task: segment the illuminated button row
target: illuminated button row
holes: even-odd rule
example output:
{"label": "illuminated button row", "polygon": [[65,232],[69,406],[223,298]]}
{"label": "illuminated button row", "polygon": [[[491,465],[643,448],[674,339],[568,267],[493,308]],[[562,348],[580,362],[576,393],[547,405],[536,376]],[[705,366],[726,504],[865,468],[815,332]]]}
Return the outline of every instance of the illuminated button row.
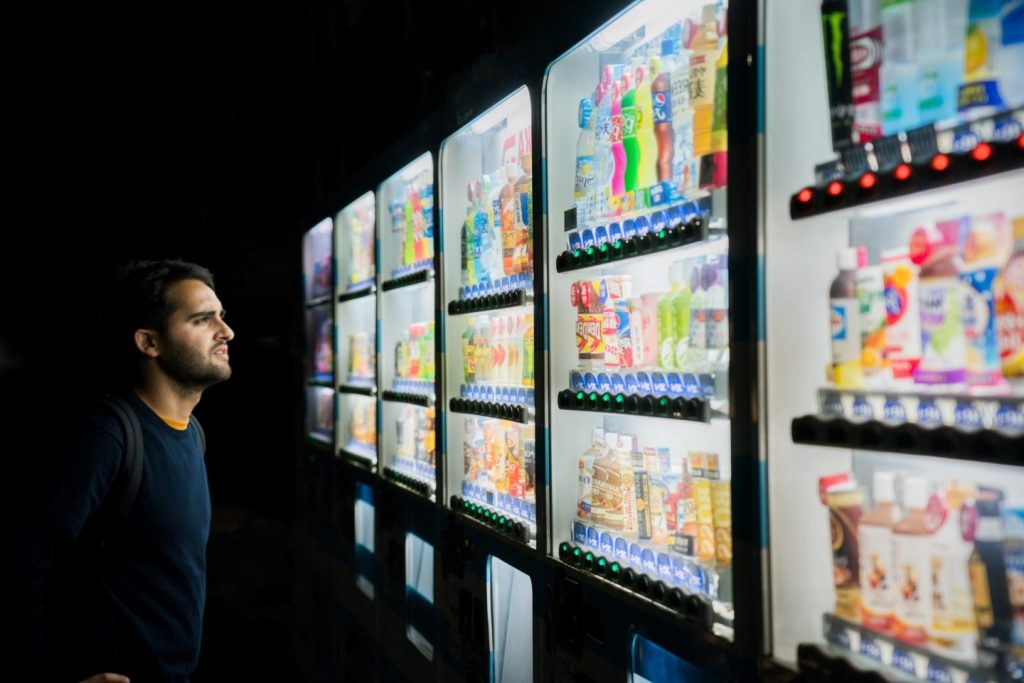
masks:
{"label": "illuminated button row", "polygon": [[560,272],[570,271],[622,260],[696,243],[707,239],[708,231],[706,220],[699,216],[694,216],[688,222],[649,233],[598,245],[565,251],[556,258],[556,269]]}
{"label": "illuminated button row", "polygon": [[967,152],[955,154],[938,153],[926,161],[912,164],[900,163],[884,173],[868,171],[854,179],[832,180],[823,186],[803,188],[791,197],[790,212],[792,218],[797,219],[834,210],[971,179],[1018,168],[1024,165],[1024,133],[1012,141],[1002,142],[981,142]]}
{"label": "illuminated button row", "polygon": [[484,417],[508,420],[525,423],[531,419],[531,408],[525,405],[520,405],[496,403],[454,397],[450,399],[449,406],[451,412],[472,414]]}
{"label": "illuminated button row", "polygon": [[643,395],[616,393],[617,394],[566,390],[558,393],[557,399],[558,407],[564,410],[572,410],[627,414],[705,422],[709,422],[711,417],[710,402],[704,398],[695,398]]}
{"label": "illuminated button row", "polygon": [[793,419],[791,426],[791,439],[796,443],[934,456],[1017,465],[1024,464],[1024,434],[986,429],[964,430],[948,426],[932,428],[910,423],[891,426],[876,420],[853,421],[838,417],[822,417],[815,414]]}
{"label": "illuminated button row", "polygon": [[390,467],[384,467],[384,477],[413,490],[422,495],[429,497],[432,495],[434,487],[429,483],[408,475],[400,471]]}
{"label": "illuminated button row", "polygon": [[663,581],[635,571],[631,568],[622,566],[616,561],[610,561],[606,558],[567,542],[562,542],[559,547],[559,559],[567,564],[577,567],[599,576],[661,604],[676,612],[681,616],[709,630],[713,624],[713,609],[707,598],[696,594],[688,594],[678,587],[670,587]]}
{"label": "illuminated button row", "polygon": [[518,520],[469,499],[454,495],[449,499],[452,509],[476,520],[493,529],[524,543],[529,543],[532,534],[529,526]]}

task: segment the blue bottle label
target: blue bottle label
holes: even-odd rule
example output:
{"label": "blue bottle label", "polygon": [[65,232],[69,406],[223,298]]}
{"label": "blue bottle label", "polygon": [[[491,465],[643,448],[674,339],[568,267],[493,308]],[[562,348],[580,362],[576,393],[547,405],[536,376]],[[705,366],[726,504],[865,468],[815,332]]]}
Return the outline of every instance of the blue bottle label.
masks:
{"label": "blue bottle label", "polygon": [[922,399],[918,406],[918,422],[922,424],[931,425],[942,425],[942,418],[940,410],[931,399]]}
{"label": "blue bottle label", "polygon": [[1001,403],[997,410],[995,418],[995,426],[999,429],[1019,431],[1024,430],[1024,412],[1020,406],[1013,403]]}
{"label": "blue bottle label", "polygon": [[873,411],[871,406],[865,398],[865,397],[859,395],[854,397],[853,408],[853,413],[855,418],[868,420],[873,418]]}
{"label": "blue bottle label", "polygon": [[642,556],[642,551],[639,545],[635,543],[631,543],[629,546],[629,561],[631,565],[638,569],[642,570],[643,565]]}
{"label": "blue bottle label", "polygon": [[973,403],[966,401],[958,401],[954,411],[954,421],[957,426],[967,428],[981,428],[983,424],[981,413]]}
{"label": "blue bottle label", "polygon": [[906,422],[906,411],[902,402],[897,397],[887,397],[884,404],[883,409],[884,417],[885,421],[890,422],[901,423]]}

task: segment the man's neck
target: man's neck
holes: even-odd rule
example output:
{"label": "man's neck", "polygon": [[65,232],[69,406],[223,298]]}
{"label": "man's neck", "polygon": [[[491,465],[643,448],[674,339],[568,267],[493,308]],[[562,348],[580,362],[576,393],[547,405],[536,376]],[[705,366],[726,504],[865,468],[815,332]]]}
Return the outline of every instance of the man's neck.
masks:
{"label": "man's neck", "polygon": [[164,375],[150,376],[145,378],[134,387],[134,391],[144,403],[160,416],[181,422],[187,422],[193,410],[200,400],[202,392],[197,390],[186,390],[173,383]]}

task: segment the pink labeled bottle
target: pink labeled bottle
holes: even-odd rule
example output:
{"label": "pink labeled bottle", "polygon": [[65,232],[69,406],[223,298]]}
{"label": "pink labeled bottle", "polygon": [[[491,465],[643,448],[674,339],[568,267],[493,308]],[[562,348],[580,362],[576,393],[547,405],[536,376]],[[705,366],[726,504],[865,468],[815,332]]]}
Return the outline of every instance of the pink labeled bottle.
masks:
{"label": "pink labeled bottle", "polygon": [[893,568],[893,528],[897,523],[899,515],[895,502],[895,475],[891,472],[875,471],[873,482],[874,507],[860,518],[858,531],[860,559],[859,564],[861,596],[861,621],[867,628],[886,633],[891,630],[895,600]]}
{"label": "pink labeled bottle", "polygon": [[959,250],[955,239],[950,239],[938,228],[918,228],[911,238],[910,257],[919,267],[919,292],[922,357],[913,377],[917,384],[962,384],[966,378],[967,349],[961,314],[961,289],[959,277]]}
{"label": "pink labeled bottle", "polygon": [[623,87],[621,81],[614,81],[612,85],[611,124],[610,137],[613,162],[613,169],[611,189],[613,196],[620,197],[625,193],[625,177],[627,158],[623,140],[623,118],[622,105]]}

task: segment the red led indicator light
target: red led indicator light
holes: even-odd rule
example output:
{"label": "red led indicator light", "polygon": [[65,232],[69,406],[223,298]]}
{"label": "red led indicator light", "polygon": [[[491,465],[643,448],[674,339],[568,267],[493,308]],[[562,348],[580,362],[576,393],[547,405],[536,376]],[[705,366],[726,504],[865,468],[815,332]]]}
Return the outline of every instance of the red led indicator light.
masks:
{"label": "red led indicator light", "polygon": [[1017,141],[1017,145],[1019,149],[1024,149],[1024,134],[1022,134],[1018,137]]}
{"label": "red led indicator light", "polygon": [[909,165],[905,164],[900,164],[893,170],[893,177],[898,181],[905,181],[910,178],[912,171]]}
{"label": "red led indicator light", "polygon": [[813,196],[813,191],[809,188],[805,188],[798,192],[797,199],[800,203],[806,203],[810,202]]}
{"label": "red led indicator light", "polygon": [[978,162],[983,162],[989,159],[992,155],[993,151],[991,146],[986,143],[981,143],[972,150],[971,155],[974,160]]}
{"label": "red led indicator light", "polygon": [[948,169],[950,165],[950,160],[948,156],[944,154],[938,154],[933,157],[930,164],[932,169],[937,172],[942,172]]}
{"label": "red led indicator light", "polygon": [[844,187],[841,181],[832,181],[827,187],[826,191],[831,197],[836,197],[843,193]]}
{"label": "red led indicator light", "polygon": [[864,190],[869,190],[875,187],[877,183],[877,178],[875,174],[869,172],[861,176],[858,182],[859,186]]}

